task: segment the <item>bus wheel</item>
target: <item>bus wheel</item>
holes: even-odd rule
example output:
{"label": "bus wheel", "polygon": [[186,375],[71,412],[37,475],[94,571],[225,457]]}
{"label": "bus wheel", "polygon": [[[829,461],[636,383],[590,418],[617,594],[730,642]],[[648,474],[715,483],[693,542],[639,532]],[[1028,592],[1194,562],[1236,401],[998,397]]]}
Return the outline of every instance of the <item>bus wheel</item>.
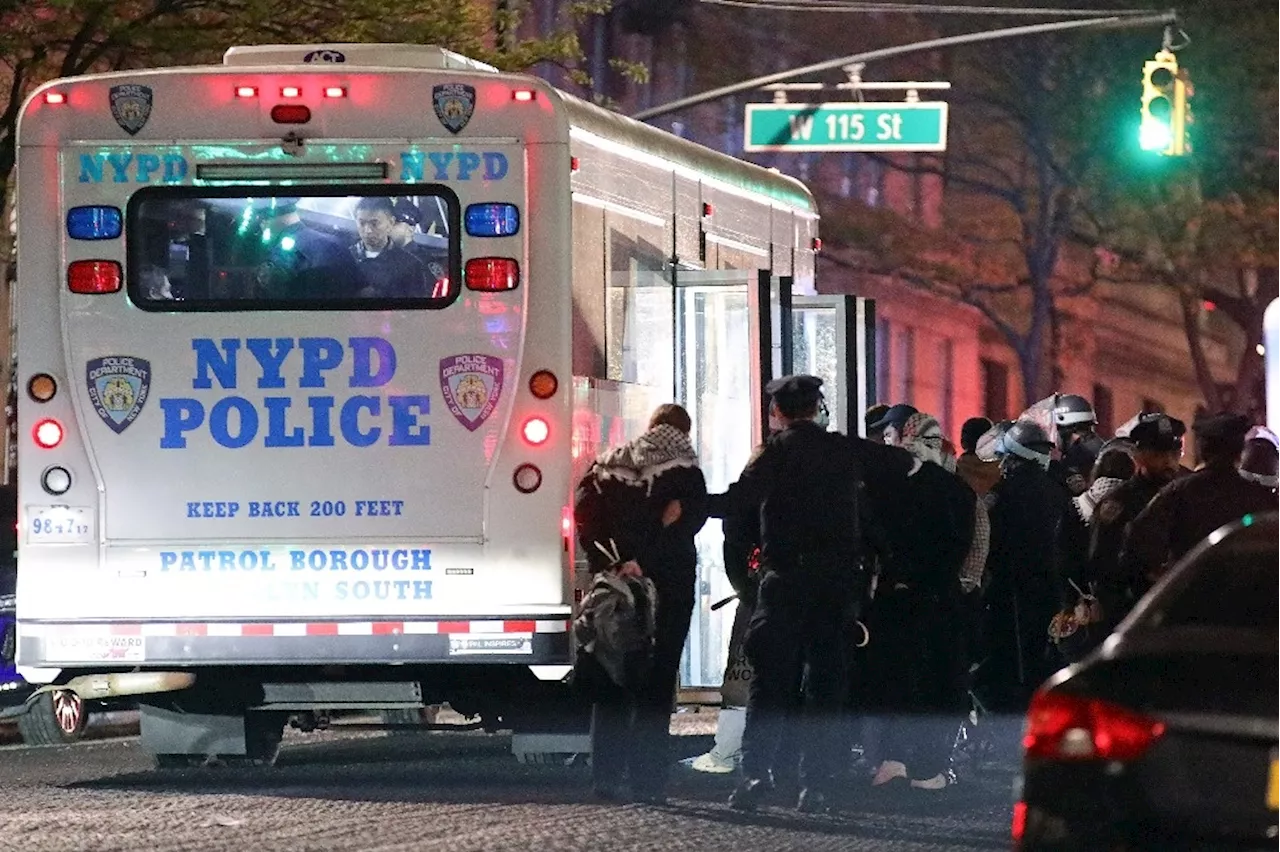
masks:
{"label": "bus wheel", "polygon": [[31,745],[62,745],[76,742],[83,737],[88,721],[88,713],[83,700],[77,693],[69,690],[56,690],[40,694],[31,705],[28,712],[18,717],[17,724],[24,743]]}

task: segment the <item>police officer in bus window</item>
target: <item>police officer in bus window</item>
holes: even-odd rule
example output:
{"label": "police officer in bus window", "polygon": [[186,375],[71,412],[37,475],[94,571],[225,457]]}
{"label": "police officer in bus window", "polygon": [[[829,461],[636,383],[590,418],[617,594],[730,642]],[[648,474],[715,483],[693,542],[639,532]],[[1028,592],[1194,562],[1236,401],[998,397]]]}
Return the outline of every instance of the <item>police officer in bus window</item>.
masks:
{"label": "police officer in bus window", "polygon": [[[757,601],[744,644],[754,673],[749,692],[742,765],[744,778],[729,800],[732,808],[752,811],[771,788],[773,764],[786,758],[778,752],[786,727],[800,725],[797,735],[786,739],[799,743],[802,785],[797,808],[809,812],[825,810],[828,788],[845,751],[840,716],[846,685],[846,622],[851,597],[856,595],[862,540],[859,517],[860,472],[851,440],[816,423],[821,403],[821,378],[796,374],[768,384],[770,425],[774,430],[723,499],[727,525],[759,523],[760,563]],[[804,709],[799,715],[799,685],[803,682]]]}
{"label": "police officer in bus window", "polygon": [[364,197],[357,203],[354,214],[359,239],[351,248],[351,255],[357,264],[359,287],[357,295],[362,298],[418,298],[430,295],[423,265],[411,254],[392,240],[391,235],[396,222],[394,205],[389,197]]}
{"label": "police officer in bus window", "polygon": [[430,289],[430,295],[434,298],[443,298],[448,296],[450,287],[447,262],[447,253],[432,249],[415,241],[414,236],[419,230],[423,220],[422,210],[408,198],[400,198],[393,205],[395,220],[391,232],[391,239],[394,244],[413,255],[423,266]]}
{"label": "police officer in bus window", "polygon": [[255,272],[258,297],[270,299],[328,299],[347,295],[356,277],[355,264],[338,239],[309,226],[300,217],[297,198],[275,198],[260,214],[261,235],[267,246],[267,259],[258,266]]}

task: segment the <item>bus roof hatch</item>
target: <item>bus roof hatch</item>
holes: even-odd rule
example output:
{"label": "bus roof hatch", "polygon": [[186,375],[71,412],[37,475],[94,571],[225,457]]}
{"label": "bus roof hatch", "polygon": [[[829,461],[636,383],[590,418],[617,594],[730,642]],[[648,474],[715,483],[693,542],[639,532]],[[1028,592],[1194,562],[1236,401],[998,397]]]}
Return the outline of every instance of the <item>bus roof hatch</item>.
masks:
{"label": "bus roof hatch", "polygon": [[250,67],[331,63],[352,66],[498,72],[495,67],[434,45],[337,43],[317,45],[259,45],[230,47],[225,53],[223,64],[227,66]]}

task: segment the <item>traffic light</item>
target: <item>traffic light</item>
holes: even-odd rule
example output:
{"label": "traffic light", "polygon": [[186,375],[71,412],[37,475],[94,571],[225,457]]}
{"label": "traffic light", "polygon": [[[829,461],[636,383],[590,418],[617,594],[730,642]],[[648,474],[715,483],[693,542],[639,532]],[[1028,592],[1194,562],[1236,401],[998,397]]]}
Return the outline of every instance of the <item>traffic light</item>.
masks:
{"label": "traffic light", "polygon": [[1139,144],[1142,149],[1168,156],[1182,156],[1189,152],[1186,130],[1187,120],[1187,102],[1190,95],[1190,87],[1185,72],[1180,72],[1173,52],[1162,50],[1144,64],[1143,89],[1141,105],[1141,121],[1139,131]]}

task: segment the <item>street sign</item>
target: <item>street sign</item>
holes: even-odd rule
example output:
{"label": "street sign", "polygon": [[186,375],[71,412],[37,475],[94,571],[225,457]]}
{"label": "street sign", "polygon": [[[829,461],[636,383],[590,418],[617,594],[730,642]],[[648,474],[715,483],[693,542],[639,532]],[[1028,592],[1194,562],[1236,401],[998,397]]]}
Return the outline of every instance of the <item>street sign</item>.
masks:
{"label": "street sign", "polygon": [[946,150],[947,102],[894,103],[878,102],[852,102],[815,104],[748,104],[745,111],[745,151],[833,151],[842,152],[865,151],[941,151]]}

